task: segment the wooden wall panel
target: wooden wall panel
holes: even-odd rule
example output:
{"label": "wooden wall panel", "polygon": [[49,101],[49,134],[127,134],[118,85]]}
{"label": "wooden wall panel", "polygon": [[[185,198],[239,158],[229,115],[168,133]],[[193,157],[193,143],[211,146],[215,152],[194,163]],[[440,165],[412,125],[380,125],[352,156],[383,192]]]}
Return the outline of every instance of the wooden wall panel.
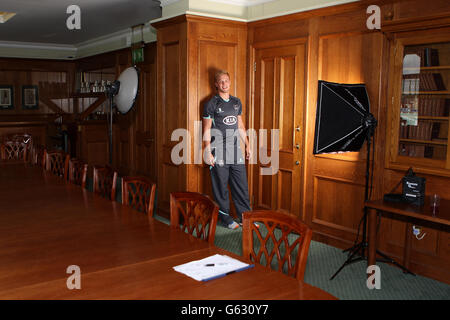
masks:
{"label": "wooden wall panel", "polygon": [[102,166],[109,163],[109,143],[107,127],[104,123],[100,124],[96,124],[88,123],[90,124],[81,125],[81,130],[79,140],[81,144],[81,149],[80,158],[86,161],[91,166],[96,165],[100,165]]}
{"label": "wooden wall panel", "polygon": [[[211,97],[215,90],[213,85],[215,72],[220,69],[225,69],[230,73],[232,84],[232,94],[240,98],[243,104],[243,113],[246,117],[246,27],[243,23],[224,21],[222,20],[185,15],[154,24],[158,34],[158,79],[157,83],[158,99],[157,108],[158,130],[158,159],[157,170],[162,174],[158,179],[158,184],[162,191],[158,201],[161,212],[168,213],[169,205],[169,192],[184,190],[203,192],[210,194],[210,181],[208,167],[203,164],[194,163],[195,146],[201,146],[201,141],[194,142],[195,131],[201,132],[202,111],[204,103]],[[172,148],[181,141],[171,141],[172,132],[179,128],[187,129],[190,136],[189,147],[190,163],[175,165],[170,158]]]}
{"label": "wooden wall panel", "polygon": [[74,72],[74,63],[70,62],[47,60],[24,59],[6,58],[0,58],[0,85],[14,85],[14,109],[10,110],[1,110],[0,117],[6,116],[10,117],[30,115],[49,114],[54,114],[55,110],[49,106],[43,101],[39,101],[39,108],[35,110],[24,110],[22,107],[22,85],[35,85],[39,86],[39,98],[50,98],[59,108],[65,112],[71,112],[73,107],[68,98],[69,93],[73,83],[71,79]]}
{"label": "wooden wall panel", "polygon": [[[191,145],[194,146],[195,122],[201,123],[204,105],[216,92],[214,85],[214,76],[217,71],[222,70],[229,71],[231,83],[230,94],[240,98],[243,108],[243,120],[247,120],[246,75],[246,40],[247,34],[245,24],[242,23],[195,17],[188,17],[189,23],[188,28],[189,53],[188,58],[189,82],[189,101],[188,128],[191,133]],[[188,190],[196,191],[212,195],[209,167],[203,164],[188,164]],[[192,147],[191,158],[193,162],[195,151]]]}
{"label": "wooden wall panel", "polygon": [[187,69],[186,58],[187,54],[186,49],[187,45],[186,34],[187,27],[184,19],[178,20],[174,23],[164,23],[158,26],[157,35],[158,39],[157,46],[157,118],[156,122],[157,128],[157,163],[158,213],[169,218],[169,202],[170,192],[186,190],[186,171],[183,165],[175,165],[171,160],[171,151],[176,142],[171,142],[171,136],[174,129],[186,127],[187,117],[187,108],[186,104],[187,98]]}
{"label": "wooden wall panel", "polygon": [[[356,234],[363,212],[366,152],[366,143],[361,151],[339,155],[320,155],[311,159],[314,170],[311,174],[315,182],[313,186],[316,198],[312,201],[314,206],[321,205],[329,194],[333,195],[330,200],[336,204],[329,208],[314,208],[313,211],[316,216],[312,217],[311,224],[318,232],[333,235],[350,244]],[[378,104],[380,85],[380,71],[382,62],[381,57],[383,45],[383,40],[380,34],[372,33],[344,33],[340,34],[326,35],[319,36],[318,79],[341,83],[363,83],[367,85],[371,106],[371,112],[378,118],[379,108]],[[327,177],[334,177],[321,184],[315,181],[325,172]]]}
{"label": "wooden wall panel", "polygon": [[[314,188],[314,206],[312,218],[313,223],[321,226],[328,234],[332,234],[336,229],[339,233],[335,236],[342,236],[342,231],[356,235],[359,224],[363,213],[362,209],[364,201],[364,184],[359,183],[351,180],[337,179],[333,177],[327,177],[315,175]],[[350,238],[349,241],[354,239]]]}
{"label": "wooden wall panel", "polygon": [[[388,85],[390,71],[388,66],[391,37],[376,31],[368,30],[366,26],[367,15],[366,10],[369,5],[378,4],[381,8],[382,25],[389,31],[402,31],[401,36],[416,36],[416,28],[425,30],[431,26],[440,27],[433,17],[449,15],[450,9],[448,1],[434,0],[427,2],[413,0],[409,1],[362,1],[274,18],[249,23],[249,47],[268,45],[277,41],[289,41],[302,36],[308,37],[307,86],[307,96],[305,129],[305,149],[304,180],[299,182],[305,185],[303,207],[305,221],[313,227],[315,239],[343,248],[352,246],[362,214],[365,176],[366,143],[359,152],[331,155],[312,155],[315,124],[315,115],[317,99],[317,80],[323,80],[341,83],[366,83],[371,105],[371,110],[378,122],[375,137],[374,180],[371,192],[372,198],[380,198],[385,193],[390,192],[405,173],[385,168],[386,137],[390,133],[386,131],[389,109]],[[450,282],[448,251],[450,246],[448,233],[436,231],[426,226],[421,226],[427,234],[423,240],[414,239],[411,259],[413,270],[444,281]],[[396,258],[402,258],[405,227],[404,222],[381,218],[379,236],[380,249]],[[448,189],[448,178],[429,175],[421,175],[427,177],[427,193],[445,193]],[[254,90],[258,84],[254,83],[249,89],[249,98],[255,107],[255,122],[266,110],[257,107],[263,99],[277,99],[269,91],[259,97]],[[255,61],[255,52],[249,51],[249,65]],[[274,207],[269,197],[265,197],[265,206]],[[264,186],[268,196],[273,188],[273,182],[271,186]],[[270,68],[270,61],[264,61],[264,67]]]}
{"label": "wooden wall panel", "polygon": [[148,176],[153,181],[157,181],[157,174],[156,159],[157,155],[156,148],[156,141],[157,137],[156,132],[157,117],[156,108],[156,42],[146,47],[144,63],[138,66],[140,69],[140,90],[141,94],[137,102],[136,111],[134,114],[134,129],[133,134],[135,143],[132,143],[134,158],[134,163],[132,168],[133,174]]}
{"label": "wooden wall panel", "polygon": [[43,122],[39,123],[35,122],[30,122],[28,123],[18,123],[12,124],[0,123],[0,141],[4,141],[2,139],[15,134],[28,134],[32,136],[34,146],[35,145],[46,145],[47,127],[47,123]]}

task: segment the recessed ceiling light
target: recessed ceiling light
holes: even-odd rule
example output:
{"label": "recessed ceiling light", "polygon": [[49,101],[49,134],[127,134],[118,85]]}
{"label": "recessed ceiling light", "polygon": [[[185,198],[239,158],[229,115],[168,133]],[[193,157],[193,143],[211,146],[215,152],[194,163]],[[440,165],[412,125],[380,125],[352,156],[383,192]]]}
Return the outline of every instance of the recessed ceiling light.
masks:
{"label": "recessed ceiling light", "polygon": [[7,21],[15,15],[16,15],[16,13],[0,11],[0,23],[5,23]]}

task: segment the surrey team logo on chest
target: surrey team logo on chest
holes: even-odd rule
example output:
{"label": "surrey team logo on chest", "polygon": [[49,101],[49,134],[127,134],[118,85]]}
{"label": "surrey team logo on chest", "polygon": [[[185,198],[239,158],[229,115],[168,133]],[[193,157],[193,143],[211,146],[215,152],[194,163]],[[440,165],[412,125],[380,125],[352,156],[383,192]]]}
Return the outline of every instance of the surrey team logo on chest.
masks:
{"label": "surrey team logo on chest", "polygon": [[234,116],[228,116],[223,119],[223,123],[227,125],[232,125],[236,124],[237,120],[238,119]]}

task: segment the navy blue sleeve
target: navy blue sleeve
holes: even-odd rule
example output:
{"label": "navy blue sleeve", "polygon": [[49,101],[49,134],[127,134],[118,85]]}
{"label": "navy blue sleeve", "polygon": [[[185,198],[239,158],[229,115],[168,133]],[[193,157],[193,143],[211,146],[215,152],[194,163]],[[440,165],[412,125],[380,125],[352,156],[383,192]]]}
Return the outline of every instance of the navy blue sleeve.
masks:
{"label": "navy blue sleeve", "polygon": [[210,100],[205,104],[202,117],[205,119],[213,119],[214,117],[214,102],[213,104],[214,98]]}

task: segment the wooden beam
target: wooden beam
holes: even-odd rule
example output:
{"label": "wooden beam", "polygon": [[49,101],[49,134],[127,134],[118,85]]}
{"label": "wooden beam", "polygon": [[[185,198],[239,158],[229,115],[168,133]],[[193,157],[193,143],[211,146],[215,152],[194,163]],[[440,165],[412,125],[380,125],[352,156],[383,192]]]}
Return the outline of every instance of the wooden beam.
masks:
{"label": "wooden beam", "polygon": [[44,96],[40,96],[39,99],[41,102],[45,104],[49,108],[57,114],[63,114],[67,113],[63,110],[49,98]]}
{"label": "wooden beam", "polygon": [[80,116],[80,120],[86,119],[85,118],[96,109],[106,100],[106,95],[101,95],[103,96],[99,96],[95,102],[90,105],[87,109],[82,112]]}

